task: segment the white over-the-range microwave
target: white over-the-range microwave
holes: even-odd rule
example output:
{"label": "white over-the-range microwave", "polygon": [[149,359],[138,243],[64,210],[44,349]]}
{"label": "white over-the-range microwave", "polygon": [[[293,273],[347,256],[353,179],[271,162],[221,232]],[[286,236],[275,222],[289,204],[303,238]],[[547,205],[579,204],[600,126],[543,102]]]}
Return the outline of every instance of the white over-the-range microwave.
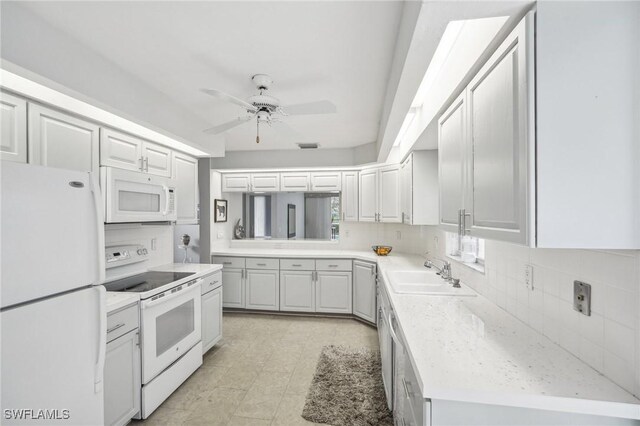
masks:
{"label": "white over-the-range microwave", "polygon": [[152,222],[175,221],[177,217],[176,208],[176,196],[175,185],[171,179],[164,177],[110,167],[100,167],[100,179],[105,211],[105,223]]}

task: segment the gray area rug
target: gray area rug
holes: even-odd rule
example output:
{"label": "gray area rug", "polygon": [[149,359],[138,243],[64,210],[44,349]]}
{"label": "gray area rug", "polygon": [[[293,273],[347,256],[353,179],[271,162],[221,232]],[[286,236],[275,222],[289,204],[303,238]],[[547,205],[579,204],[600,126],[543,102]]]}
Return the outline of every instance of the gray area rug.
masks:
{"label": "gray area rug", "polygon": [[364,348],[360,349],[355,349],[331,345],[323,348],[319,359],[314,378],[307,395],[302,417],[309,421],[337,426],[393,425],[392,413],[388,410],[382,381],[380,357],[379,352]]}

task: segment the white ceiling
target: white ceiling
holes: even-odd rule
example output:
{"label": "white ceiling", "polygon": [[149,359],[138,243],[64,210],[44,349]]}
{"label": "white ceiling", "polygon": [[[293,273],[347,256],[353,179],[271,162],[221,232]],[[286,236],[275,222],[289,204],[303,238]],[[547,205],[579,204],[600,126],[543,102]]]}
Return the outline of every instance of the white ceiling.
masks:
{"label": "white ceiling", "polygon": [[287,122],[299,136],[275,127],[261,131],[261,144],[255,145],[255,125],[247,124],[226,132],[226,150],[294,149],[297,142],[317,142],[323,148],[350,147],[373,142],[378,138],[379,124],[403,3],[395,1],[368,2],[25,2],[21,3],[43,19],[162,93],[189,112],[213,126],[238,117],[243,111],[200,92],[199,88],[215,88],[244,99],[255,92],[250,77],[257,73],[267,73],[275,80],[269,94],[278,97],[284,105],[327,99],[335,103],[338,114],[288,117]]}

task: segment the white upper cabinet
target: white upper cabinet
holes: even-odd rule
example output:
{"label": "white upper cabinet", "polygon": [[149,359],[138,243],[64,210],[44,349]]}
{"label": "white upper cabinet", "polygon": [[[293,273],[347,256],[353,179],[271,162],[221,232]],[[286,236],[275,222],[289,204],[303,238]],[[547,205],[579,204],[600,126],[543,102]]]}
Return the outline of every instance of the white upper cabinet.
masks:
{"label": "white upper cabinet", "polygon": [[402,218],[400,206],[400,168],[397,164],[379,169],[379,175],[378,220],[381,222],[401,222]]}
{"label": "white upper cabinet", "polygon": [[100,164],[103,166],[108,166],[135,171],[142,171],[144,167],[144,160],[142,154],[142,150],[143,140],[112,129],[105,128],[101,128],[100,133]]}
{"label": "white upper cabinet", "polygon": [[250,191],[256,191],[275,192],[280,190],[280,173],[252,173],[251,176],[251,184]]}
{"label": "white upper cabinet", "polygon": [[366,222],[376,222],[378,219],[378,170],[374,168],[363,170],[359,173],[359,221]]}
{"label": "white upper cabinet", "polygon": [[310,190],[310,173],[306,172],[288,172],[280,174],[280,191],[301,191],[305,192]]}
{"label": "white upper cabinet", "polygon": [[358,221],[358,172],[356,171],[342,172],[342,196],[341,200],[342,216],[342,221]]}
{"label": "white upper cabinet", "polygon": [[100,132],[100,164],[103,166],[108,166],[135,171],[139,171],[159,176],[168,177],[172,177],[172,150],[163,146],[111,129],[106,128],[102,128]]}
{"label": "white upper cabinet", "polygon": [[401,189],[400,193],[401,217],[403,223],[414,225],[438,225],[438,219],[439,194],[438,179],[438,150],[422,150],[412,152],[400,166]]}
{"label": "white upper cabinet", "polygon": [[25,163],[27,162],[27,105],[26,100],[17,97],[0,91],[0,159]]}
{"label": "white upper cabinet", "polygon": [[250,192],[251,174],[247,173],[232,173],[226,174],[222,174],[222,192]]}
{"label": "white upper cabinet", "polygon": [[412,177],[413,171],[413,156],[411,153],[404,162],[402,162],[400,166],[400,184],[401,188],[400,193],[401,218],[403,223],[408,224],[412,224],[413,204],[413,199],[412,195],[413,191],[413,181]]}
{"label": "white upper cabinet", "polygon": [[198,171],[198,160],[185,154],[174,152],[172,161],[174,169],[173,172],[174,181],[176,186],[177,200],[177,222],[186,224],[190,223],[194,224],[198,223],[199,215]]}
{"label": "white upper cabinet", "polygon": [[29,163],[51,167],[83,171],[90,171],[97,172],[99,167],[99,127],[95,124],[46,107],[34,104],[29,104],[28,109],[29,113],[28,128],[29,141],[28,148]]}
{"label": "white upper cabinet", "polygon": [[460,212],[463,205],[463,195],[465,160],[466,110],[465,91],[453,103],[441,117],[438,124],[439,133],[438,146],[439,177],[440,225],[446,229],[457,232]]}
{"label": "white upper cabinet", "polygon": [[333,191],[340,191],[342,184],[342,173],[338,171],[332,172],[311,172],[311,190],[316,192]]}
{"label": "white upper cabinet", "polygon": [[171,177],[172,169],[172,165],[171,161],[172,157],[172,152],[170,149],[163,146],[145,141],[142,146],[142,155],[144,158],[144,171],[147,173],[159,176],[167,177]]}
{"label": "white upper cabinet", "polygon": [[529,109],[533,108],[530,88],[533,84],[533,76],[528,76],[529,68],[533,66],[533,50],[526,39],[533,36],[531,19],[525,18],[507,38],[467,86],[466,97],[468,116],[468,131],[466,149],[466,162],[467,178],[464,205],[465,213],[469,215],[465,223],[465,231],[474,236],[525,244],[529,243],[528,226],[529,204],[528,200],[530,172],[529,164],[530,156],[529,147],[534,145],[534,139],[530,140],[529,127],[535,124],[529,121]]}

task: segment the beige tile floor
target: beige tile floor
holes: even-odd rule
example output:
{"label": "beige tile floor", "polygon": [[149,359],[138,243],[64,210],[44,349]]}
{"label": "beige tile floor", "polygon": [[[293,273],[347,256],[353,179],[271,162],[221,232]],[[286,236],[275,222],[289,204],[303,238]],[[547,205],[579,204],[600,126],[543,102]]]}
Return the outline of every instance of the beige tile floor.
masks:
{"label": "beige tile floor", "polygon": [[230,313],[225,313],[223,320],[223,340],[203,356],[203,365],[168,399],[145,421],[135,425],[249,425],[253,426],[270,425],[313,425],[301,417],[307,391],[313,377],[318,357],[323,346],[331,344],[378,349],[377,333],[374,328],[351,319],[304,317]]}

